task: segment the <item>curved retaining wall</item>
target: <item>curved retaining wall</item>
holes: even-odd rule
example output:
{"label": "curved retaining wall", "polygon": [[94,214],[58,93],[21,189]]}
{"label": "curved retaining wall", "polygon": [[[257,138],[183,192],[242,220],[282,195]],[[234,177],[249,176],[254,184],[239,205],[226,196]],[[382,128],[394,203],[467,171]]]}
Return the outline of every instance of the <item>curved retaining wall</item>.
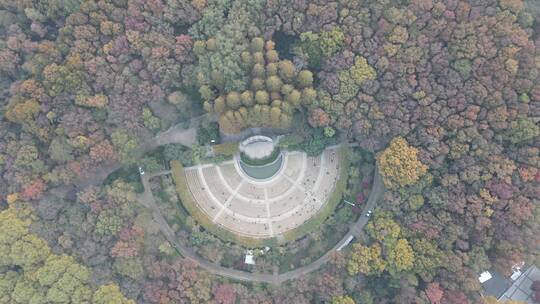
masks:
{"label": "curved retaining wall", "polygon": [[[260,166],[255,166],[247,164],[241,160],[241,157],[237,160],[239,163],[243,173],[244,173],[249,177],[259,182],[269,180],[273,177],[279,172],[282,167],[284,162],[282,152],[280,155],[271,163]],[[264,171],[267,170],[267,172]]]}

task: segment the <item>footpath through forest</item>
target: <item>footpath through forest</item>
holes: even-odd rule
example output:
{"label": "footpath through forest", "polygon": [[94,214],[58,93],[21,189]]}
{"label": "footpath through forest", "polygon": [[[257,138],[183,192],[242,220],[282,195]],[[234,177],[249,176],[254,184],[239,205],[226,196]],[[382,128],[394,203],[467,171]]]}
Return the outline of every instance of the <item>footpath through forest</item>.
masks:
{"label": "footpath through forest", "polygon": [[[138,146],[133,157],[138,160],[146,154],[160,146],[168,144],[180,144],[189,147],[197,144],[197,130],[201,124],[206,121],[215,121],[216,117],[208,114],[204,114],[190,119],[188,128],[184,127],[187,122],[178,123],[165,131],[160,132],[150,139],[145,141]],[[109,175],[123,167],[123,164],[119,161],[113,161],[105,164],[87,173],[85,177],[75,182],[75,184],[78,188],[83,189],[87,187],[100,185]],[[281,134],[277,129],[265,128],[253,128],[236,135],[222,136],[222,142],[231,142],[252,134],[259,134],[262,132],[267,132],[274,135]]]}
{"label": "footpath through forest", "polygon": [[[197,130],[199,126],[203,121],[213,119],[207,114],[205,114],[191,119],[187,128],[182,126],[186,123],[181,123],[171,126],[168,130],[160,132],[155,136],[139,145],[134,156],[135,159],[139,159],[149,152],[160,146],[173,143],[177,144],[181,144],[185,146],[190,147],[197,143]],[[102,184],[105,179],[111,174],[122,167],[123,165],[120,161],[116,161],[104,165],[93,170],[86,175],[85,178],[75,182],[76,186],[81,189],[91,186],[96,186]]]}

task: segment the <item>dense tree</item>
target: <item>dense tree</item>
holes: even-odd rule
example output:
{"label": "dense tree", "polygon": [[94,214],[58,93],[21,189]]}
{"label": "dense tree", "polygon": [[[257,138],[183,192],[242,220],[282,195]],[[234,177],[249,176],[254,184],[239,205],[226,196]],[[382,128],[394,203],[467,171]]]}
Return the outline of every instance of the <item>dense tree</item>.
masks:
{"label": "dense tree", "polygon": [[512,144],[518,144],[536,137],[540,134],[540,127],[533,122],[530,118],[524,117],[520,117],[516,120],[510,123],[510,127],[506,134],[506,136]]}
{"label": "dense tree", "polygon": [[[108,288],[93,299],[95,287],[62,251],[87,264],[94,282],[118,282],[125,293],[144,302],[326,303],[347,293],[360,303],[479,303],[477,275],[480,270],[492,267],[506,274],[516,262],[538,260],[539,224],[538,190],[539,174],[538,120],[540,93],[537,52],[539,31],[534,1],[507,0],[493,1],[290,1],[232,0],[104,1],[4,1],[0,3],[0,65],[3,113],[0,123],[0,200],[5,208],[15,208],[22,221],[33,220],[32,229],[40,238],[25,232],[15,237],[18,224],[13,222],[2,228],[0,303],[65,302],[72,296],[72,302],[125,302],[117,287]],[[159,128],[188,119],[202,108],[218,117],[223,131],[235,132],[253,126],[292,126],[294,130],[302,118],[319,127],[293,135],[302,138],[290,145],[316,155],[327,145],[336,143],[335,131],[372,153],[381,152],[392,138],[406,138],[406,149],[386,159],[385,182],[391,181],[370,223],[356,253],[357,270],[364,266],[368,250],[378,247],[384,270],[370,273],[368,281],[340,270],[352,259],[348,255],[315,273],[276,288],[223,283],[192,266],[171,266],[180,260],[152,228],[151,215],[138,209],[133,191],[118,185],[113,191],[84,185],[100,183],[100,175],[122,162],[133,163],[138,156],[136,146],[144,147]],[[226,265],[234,265],[233,244],[225,256],[209,241],[201,251],[205,257],[222,256]],[[187,161],[199,156],[201,148],[168,150],[169,156]],[[151,180],[156,198],[175,200],[171,192],[154,190],[168,183],[166,177]],[[124,175],[128,184],[139,185],[135,168],[112,175]],[[286,252],[307,252],[304,240],[286,245]],[[145,157],[140,162],[157,169],[155,157]],[[186,240],[183,222],[177,223],[179,241]],[[135,227],[146,228],[140,237],[130,237]],[[227,98],[232,91],[240,95],[240,103],[233,98],[229,107]],[[149,271],[150,265],[166,265],[159,271]],[[256,92],[265,91],[262,100],[256,100]],[[44,264],[40,276],[43,286],[35,275]],[[199,142],[206,145],[214,135]]]}
{"label": "dense tree", "polygon": [[[157,292],[161,294],[161,297],[152,302],[158,303],[163,301],[176,302],[201,303],[209,302],[210,297],[209,278],[207,274],[198,270],[194,264],[185,260],[178,260],[173,264],[157,263],[152,266],[150,276],[157,279],[164,278],[165,285],[154,285],[157,283],[149,283],[148,287],[145,292],[145,297],[153,298],[152,292]],[[157,290],[164,290],[163,294]]]}
{"label": "dense tree", "polygon": [[348,270],[349,274],[363,273],[366,274],[379,274],[384,270],[386,266],[382,258],[381,254],[381,247],[375,244],[369,247],[366,247],[362,245],[355,244],[351,255],[351,259],[348,264]]}
{"label": "dense tree", "polygon": [[391,272],[393,268],[397,271],[403,271],[408,270],[413,267],[414,259],[414,252],[409,244],[406,239],[399,239],[394,247],[388,254],[388,267]]}
{"label": "dense tree", "polygon": [[355,304],[355,302],[351,297],[347,296],[338,296],[340,297],[335,297],[333,298],[331,303],[334,304]]}
{"label": "dense tree", "polygon": [[142,117],[144,126],[149,129],[153,131],[157,131],[161,129],[161,121],[157,117],[153,115],[152,111],[148,108],[144,108],[142,112]]}
{"label": "dense tree", "polygon": [[236,292],[233,285],[227,284],[220,284],[214,288],[213,293],[215,301],[220,304],[234,304],[236,300]]}
{"label": "dense tree", "polygon": [[309,122],[311,126],[316,127],[323,127],[328,126],[330,122],[330,118],[328,114],[323,110],[319,108],[316,108],[311,111],[309,118]]}
{"label": "dense tree", "polygon": [[120,156],[122,161],[126,163],[131,163],[136,159],[134,159],[136,148],[138,147],[136,138],[132,136],[123,130],[117,130],[111,135],[111,139],[114,146],[117,150]]}
{"label": "dense tree", "polygon": [[106,304],[110,303],[129,304],[134,304],[135,302],[124,297],[120,291],[117,285],[113,284],[107,284],[109,285],[104,285],[94,292],[92,300],[92,304]]}
{"label": "dense tree", "polygon": [[[0,226],[4,232],[0,241],[0,251],[3,252],[0,264],[5,270],[0,275],[0,299],[7,303],[111,303],[101,299],[100,292],[105,287],[100,287],[93,296],[90,284],[90,273],[87,268],[79,264],[70,256],[53,254],[45,241],[29,231],[29,222],[21,220],[16,216],[16,211],[11,208],[0,212]],[[116,285],[108,285],[115,290],[117,299],[124,299],[125,303],[134,303],[123,296]]]}
{"label": "dense tree", "polygon": [[55,161],[62,163],[70,161],[74,159],[73,152],[73,148],[68,143],[66,139],[61,137],[55,137],[52,141],[49,147],[49,154],[51,158]]}
{"label": "dense tree", "polygon": [[[239,1],[235,1],[232,9],[223,4],[214,4],[210,8],[205,10],[202,19],[190,29],[192,36],[198,39],[205,38],[210,38],[210,43],[199,43],[206,45],[206,49],[202,49],[197,52],[199,63],[196,69],[196,74],[202,81],[202,85],[210,82],[218,87],[223,93],[227,93],[231,91],[240,91],[245,90],[248,82],[247,71],[242,68],[241,59],[240,55],[250,47],[248,42],[245,38],[246,36],[253,37],[258,17],[257,11],[262,8],[263,1],[250,1],[250,3]],[[264,42],[259,39],[252,43],[251,48],[253,52],[260,52],[264,46]],[[220,74],[221,81],[212,81],[208,77],[212,75]],[[224,18],[225,10],[232,12]]]}
{"label": "dense tree", "polygon": [[299,72],[297,81],[298,81],[299,86],[303,88],[311,86],[313,82],[313,76],[311,72],[307,70],[303,70]]}
{"label": "dense tree", "polygon": [[320,40],[319,44],[323,55],[328,57],[328,56],[332,55],[338,51],[342,48],[344,43],[345,37],[344,33],[339,28],[335,28],[329,31],[325,31],[320,34]]}
{"label": "dense tree", "polygon": [[[251,42],[250,50],[242,51],[242,63],[247,70],[251,70],[251,90],[242,91],[235,89],[226,90],[218,84],[222,81],[216,81],[217,76],[211,81],[200,86],[199,90],[204,101],[205,110],[219,115],[220,130],[225,133],[237,133],[247,127],[261,126],[277,128],[286,128],[290,127],[294,111],[302,106],[302,101],[310,102],[315,98],[316,94],[312,88],[313,76],[311,72],[304,70],[297,73],[296,68],[292,62],[288,60],[279,61],[278,53],[274,50],[275,44],[270,40],[265,42],[261,37],[254,37]],[[306,91],[308,96],[302,99],[301,88],[313,91]],[[221,95],[215,97],[213,93],[218,91]],[[200,60],[199,65],[206,64]]]}
{"label": "dense tree", "polygon": [[296,73],[296,69],[293,63],[289,60],[284,60],[280,62],[279,63],[279,74],[280,78],[285,80],[287,82],[291,82],[293,79]]}
{"label": "dense tree", "polygon": [[345,35],[339,27],[335,27],[328,31],[323,31],[319,33],[314,33],[310,31],[304,32],[300,34],[299,52],[301,56],[306,58],[311,68],[317,69],[321,69],[322,58],[330,56],[341,50],[345,42]]}
{"label": "dense tree", "polygon": [[368,64],[366,59],[365,58],[361,56],[357,56],[355,60],[355,64],[352,67],[350,71],[351,78],[355,80],[355,81],[358,85],[362,84],[365,80],[374,80],[376,76],[376,73],[374,69]]}
{"label": "dense tree", "polygon": [[26,200],[36,200],[41,198],[43,194],[46,189],[46,185],[44,181],[41,179],[36,179],[24,187],[22,191],[22,197]]}
{"label": "dense tree", "polygon": [[431,304],[440,304],[443,296],[444,292],[440,287],[438,282],[434,282],[436,283],[430,283],[425,290],[426,295],[429,300]]}
{"label": "dense tree", "polygon": [[384,180],[386,186],[392,188],[409,185],[415,182],[423,175],[427,172],[427,166],[420,162],[417,157],[418,151],[415,147],[410,147],[405,139],[401,138],[394,138],[391,142],[388,148],[378,156],[378,161],[379,169]]}
{"label": "dense tree", "polygon": [[75,104],[82,106],[90,107],[103,108],[108,104],[108,97],[104,95],[100,94],[93,96],[88,96],[78,95],[75,99]]}

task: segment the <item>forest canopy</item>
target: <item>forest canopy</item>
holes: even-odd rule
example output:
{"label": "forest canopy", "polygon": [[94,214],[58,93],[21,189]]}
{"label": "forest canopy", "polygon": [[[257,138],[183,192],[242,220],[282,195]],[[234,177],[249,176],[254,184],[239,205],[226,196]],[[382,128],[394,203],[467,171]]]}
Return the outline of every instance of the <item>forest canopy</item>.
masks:
{"label": "forest canopy", "polygon": [[[488,269],[509,276],[514,265],[540,265],[540,6],[534,0],[316,0],[73,0],[27,1],[0,0],[0,275],[0,303],[374,303],[491,303],[493,299],[482,298],[478,274]],[[233,136],[252,127],[286,134],[283,145],[314,155],[338,141],[355,147],[351,160],[375,161],[386,188],[361,236],[317,271],[277,286],[239,282],[209,273],[178,253],[161,233],[151,211],[137,201],[142,190],[139,167],[149,172],[165,171],[169,160],[178,159],[190,166],[208,158],[207,143]],[[158,202],[172,202],[174,207],[160,206],[164,214],[175,216],[177,235],[213,263],[239,270],[270,273],[282,254],[290,252],[306,255],[297,263],[284,259],[279,266],[292,269],[310,263],[325,241],[324,230],[314,230],[306,239],[272,250],[252,269],[239,258],[247,249],[226,243],[202,228],[181,208],[169,178],[151,180]],[[354,183],[347,186],[356,207],[342,206],[320,229],[345,225],[357,217],[372,184],[358,161],[348,169]],[[170,130],[189,130],[199,120],[205,121],[192,145],[160,145]],[[309,238],[316,245],[306,248]]]}

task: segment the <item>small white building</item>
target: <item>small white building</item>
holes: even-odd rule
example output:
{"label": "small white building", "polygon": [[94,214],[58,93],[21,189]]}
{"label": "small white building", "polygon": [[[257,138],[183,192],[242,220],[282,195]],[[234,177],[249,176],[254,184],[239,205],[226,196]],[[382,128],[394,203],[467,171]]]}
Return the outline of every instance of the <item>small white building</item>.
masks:
{"label": "small white building", "polygon": [[490,272],[489,271],[485,271],[480,274],[479,278],[478,278],[480,283],[484,283],[492,278],[492,276]]}
{"label": "small white building", "polygon": [[512,274],[510,277],[512,281],[515,281],[521,276],[522,272],[523,271],[521,271],[525,264],[523,261],[521,262],[516,264],[512,266]]}
{"label": "small white building", "polygon": [[336,249],[336,251],[340,251],[345,247],[351,243],[351,242],[354,238],[354,236],[350,235],[345,241],[345,242]]}
{"label": "small white building", "polygon": [[244,261],[245,264],[251,265],[255,265],[254,257],[253,252],[252,250],[248,250],[246,253]]}

